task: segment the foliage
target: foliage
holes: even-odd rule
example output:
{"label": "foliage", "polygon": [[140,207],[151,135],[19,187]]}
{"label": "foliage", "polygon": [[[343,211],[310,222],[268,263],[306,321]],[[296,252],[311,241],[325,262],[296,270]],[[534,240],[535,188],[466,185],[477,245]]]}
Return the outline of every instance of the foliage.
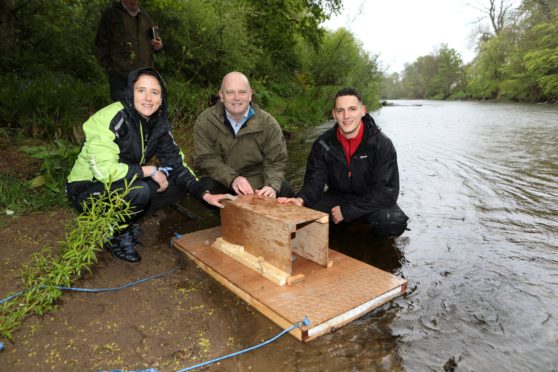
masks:
{"label": "foliage", "polygon": [[44,186],[53,192],[58,193],[62,192],[68,174],[75,161],[80,149],[76,146],[69,143],[63,140],[56,140],[53,144],[44,146],[23,146],[18,149],[34,158],[42,160],[40,171],[40,175],[31,180],[30,185],[33,188]]}
{"label": "foliage", "polygon": [[272,81],[292,78],[295,72],[299,67],[299,61],[296,57],[296,45],[297,35],[315,49],[319,47],[324,30],[319,27],[320,23],[328,19],[330,13],[336,13],[341,7],[341,0],[269,0],[265,1],[257,0],[244,0],[240,2],[248,5],[246,20],[248,31],[256,47],[261,51],[260,58],[256,66],[260,76],[268,77]]}
{"label": "foliage", "polygon": [[558,19],[558,2],[546,2],[531,0],[523,0],[517,11],[507,13],[514,16],[509,16],[495,36],[483,37],[479,42],[479,52],[471,70],[471,78],[468,89],[473,98],[492,98],[521,101],[557,101],[558,94],[558,30],[556,26]]}
{"label": "foliage", "polygon": [[13,331],[20,326],[22,322],[27,316],[35,314],[40,316],[56,308],[56,302],[61,298],[62,292],[60,286],[67,287],[80,278],[83,272],[91,272],[91,267],[97,261],[96,254],[115,232],[126,227],[125,222],[131,215],[131,210],[129,204],[123,197],[131,190],[127,185],[124,190],[110,191],[110,184],[100,198],[90,198],[85,211],[77,217],[66,235],[66,240],[60,243],[60,247],[56,251],[47,247],[40,252],[33,255],[30,263],[23,268],[21,276],[21,295],[0,305],[0,335],[11,340]]}
{"label": "foliage", "polygon": [[401,83],[402,88],[405,93],[407,98],[423,98],[446,99],[452,97],[460,96],[465,84],[465,75],[460,55],[453,49],[444,44],[437,51],[429,55],[419,57],[414,63],[405,66]]}
{"label": "foliage", "polygon": [[169,92],[169,117],[175,128],[179,128],[186,124],[192,123],[200,112],[204,110],[209,104],[210,97],[212,94],[216,94],[216,90],[206,88],[202,88],[177,80],[170,80],[167,85]]}
{"label": "foliage", "polygon": [[[314,106],[316,111],[329,116],[332,105],[332,98],[336,91],[344,87],[353,87],[361,92],[369,109],[379,108],[379,93],[382,77],[376,55],[372,55],[364,51],[361,42],[356,39],[353,34],[343,28],[341,28],[333,32],[326,33],[320,46],[316,49],[309,48],[306,42],[299,41],[299,52],[302,63],[300,73],[296,75],[297,85],[309,93],[308,97],[310,106]],[[304,100],[305,95],[297,95]]]}
{"label": "foliage", "polygon": [[499,83],[503,75],[502,66],[508,52],[509,44],[501,37],[495,37],[484,42],[477,57],[474,62],[471,71],[472,76],[468,88],[473,98],[498,98],[500,88]]}
{"label": "foliage", "polygon": [[99,10],[106,4],[106,0],[51,0],[47,1],[29,0],[5,0],[0,3],[0,22],[3,32],[0,42],[0,65],[3,71],[21,76],[36,77],[45,71],[56,71],[69,72],[77,77],[81,76],[93,80],[98,80],[102,75],[102,71],[96,62],[92,52],[92,42],[100,14]]}
{"label": "foliage", "polygon": [[401,77],[399,73],[393,73],[386,76],[382,79],[381,96],[384,99],[393,99],[405,97],[405,93],[402,86],[401,81]]}
{"label": "foliage", "polygon": [[64,190],[66,178],[72,166],[79,151],[78,147],[62,140],[56,140],[53,144],[36,146],[22,146],[19,150],[41,161],[39,174],[31,180],[23,180],[16,169],[6,173],[0,173],[0,209],[10,210],[19,213],[41,210],[54,205],[63,205],[67,202]]}
{"label": "foliage", "polygon": [[245,20],[247,9],[239,1],[233,0],[229,1],[225,0],[207,2],[202,0],[176,1],[153,0],[141,3],[159,24],[164,42],[164,52],[156,54],[156,60],[158,67],[165,76],[178,80],[185,80],[191,83],[203,86],[217,86],[224,74],[232,70],[252,71],[258,57],[258,50],[253,44],[247,31]]}
{"label": "foliage", "polygon": [[548,20],[537,24],[531,30],[536,37],[536,43],[524,56],[524,64],[527,71],[537,82],[543,97],[550,100],[558,100],[558,27],[556,23],[558,20],[558,7],[554,11],[548,14]]}
{"label": "foliage", "polygon": [[66,200],[64,193],[53,193],[48,190],[40,189],[34,189],[24,182],[21,182],[14,174],[6,173],[0,173],[0,210],[11,210],[17,214],[32,211],[36,211],[45,209],[54,205],[59,205],[64,203]]}
{"label": "foliage", "polygon": [[18,128],[28,135],[50,139],[63,138],[79,141],[79,132],[75,132],[74,128],[83,123],[88,116],[109,102],[108,89],[105,84],[94,84],[86,82],[67,74],[48,71],[44,71],[39,74],[27,77],[13,73],[0,76],[0,99],[3,103],[0,107],[0,125],[10,128]]}
{"label": "foliage", "polygon": [[[320,73],[316,57],[311,64],[305,64],[303,47],[323,57],[336,48],[334,44],[322,47],[324,37],[336,38],[323,30],[320,24],[341,9],[341,0],[217,0],[209,2],[201,0],[143,0],[140,5],[159,25],[164,43],[164,49],[155,55],[156,65],[166,78],[171,90],[170,101],[171,118],[178,127],[192,121],[207,104],[209,95],[215,94],[225,73],[234,70],[243,71],[265,94],[259,103],[264,106],[269,102],[283,102],[277,109],[290,117],[301,117],[303,122],[313,121],[312,112],[324,110],[306,102],[295,105],[302,110],[292,114],[286,111],[302,91],[310,91],[311,103],[325,101],[332,88],[324,72]],[[64,138],[78,143],[82,141],[80,127],[87,117],[110,102],[105,74],[95,59],[93,43],[101,12],[110,2],[106,0],[53,0],[48,2],[35,0],[6,0],[0,4],[0,25],[6,32],[0,42],[0,67],[5,73],[0,78],[0,98],[4,104],[0,108],[0,127],[19,129],[27,135],[51,139]],[[356,59],[352,61],[347,57],[341,69],[329,70],[341,84],[353,85],[365,81],[361,86],[376,106],[378,80],[375,56],[367,56],[351,34],[343,31],[352,40],[347,48]],[[305,78],[312,75],[314,80]]]}

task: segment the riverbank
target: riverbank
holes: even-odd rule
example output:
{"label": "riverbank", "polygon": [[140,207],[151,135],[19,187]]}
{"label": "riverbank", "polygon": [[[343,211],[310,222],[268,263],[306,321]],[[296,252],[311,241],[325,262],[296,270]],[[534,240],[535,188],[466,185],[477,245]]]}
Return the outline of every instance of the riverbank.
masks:
{"label": "riverbank", "polygon": [[[5,348],[0,354],[1,370],[24,371],[104,370],[156,368],[160,371],[174,371],[254,345],[278,333],[280,329],[270,324],[263,327],[265,334],[254,333],[252,338],[236,338],[235,329],[246,327],[231,318],[230,307],[245,312],[247,317],[253,317],[252,309],[223,287],[215,282],[188,260],[184,260],[169,244],[174,233],[196,229],[199,222],[190,220],[172,209],[166,209],[145,219],[142,225],[143,232],[141,252],[142,260],[139,264],[131,264],[115,260],[107,251],[99,252],[91,273],[75,283],[74,287],[97,288],[113,288],[174,269],[181,268],[168,275],[115,292],[97,293],[65,292],[57,310],[41,317],[30,316],[21,328],[13,333],[14,343],[2,338]],[[47,246],[54,247],[65,238],[65,227],[76,215],[69,207],[56,206],[38,212],[8,215],[2,209],[0,236],[0,297],[4,298],[9,294],[19,290],[21,268],[30,262],[30,256]],[[19,168],[22,179],[32,177],[40,164],[18,151],[16,146],[7,146],[2,151],[1,172]],[[228,369],[235,365],[236,361],[224,361],[220,367]],[[253,365],[247,362],[246,369]]]}

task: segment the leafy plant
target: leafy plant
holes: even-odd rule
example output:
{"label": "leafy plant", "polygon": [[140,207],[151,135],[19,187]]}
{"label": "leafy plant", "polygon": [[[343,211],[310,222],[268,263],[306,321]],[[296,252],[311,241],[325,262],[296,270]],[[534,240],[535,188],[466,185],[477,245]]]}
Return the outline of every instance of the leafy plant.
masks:
{"label": "leafy plant", "polygon": [[109,184],[101,197],[88,199],[84,212],[77,217],[66,235],[66,240],[61,242],[58,251],[46,246],[41,252],[32,255],[32,261],[23,268],[21,276],[21,295],[5,302],[0,305],[0,334],[12,341],[12,332],[19,327],[25,318],[32,314],[42,315],[49,311],[55,310],[57,302],[63,293],[60,287],[67,287],[80,278],[83,272],[91,272],[92,265],[97,262],[96,254],[111,237],[118,231],[127,227],[126,222],[131,215],[131,209],[129,203],[125,198],[132,188],[127,183],[123,189],[111,190]]}
{"label": "leafy plant", "polygon": [[71,144],[64,140],[55,140],[52,145],[40,146],[23,146],[18,149],[34,158],[43,160],[40,169],[41,174],[30,181],[30,186],[33,188],[44,186],[53,192],[58,193],[62,191],[69,171],[74,163],[80,149],[76,146]]}

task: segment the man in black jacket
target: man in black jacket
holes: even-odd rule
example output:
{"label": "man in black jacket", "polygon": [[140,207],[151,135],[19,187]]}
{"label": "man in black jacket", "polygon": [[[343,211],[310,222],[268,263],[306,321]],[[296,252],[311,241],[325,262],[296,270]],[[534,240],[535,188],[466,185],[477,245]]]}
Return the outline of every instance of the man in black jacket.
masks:
{"label": "man in black jacket", "polygon": [[335,95],[333,114],[336,124],[324,133],[315,141],[309,154],[303,187],[294,198],[278,198],[279,203],[289,203],[304,206],[330,214],[331,219],[335,224],[360,221],[369,223],[375,233],[382,237],[399,236],[406,230],[408,218],[396,203],[399,192],[399,178],[396,151],[391,141],[376,125],[372,117],[367,114],[360,95],[357,91],[351,88],[344,88]]}

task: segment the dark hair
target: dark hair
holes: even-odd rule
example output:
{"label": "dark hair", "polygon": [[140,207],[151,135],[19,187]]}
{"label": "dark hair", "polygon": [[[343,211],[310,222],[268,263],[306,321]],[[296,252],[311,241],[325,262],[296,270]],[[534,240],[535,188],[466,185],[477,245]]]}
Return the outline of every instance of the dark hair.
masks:
{"label": "dark hair", "polygon": [[161,106],[158,111],[160,115],[161,113],[167,116],[168,112],[167,100],[168,94],[165,83],[161,75],[154,69],[150,67],[144,67],[134,70],[128,74],[128,85],[126,91],[125,104],[130,108],[135,110],[134,105],[134,90],[133,92],[134,84],[137,82],[141,76],[147,75],[156,78],[160,85],[161,89],[161,93],[162,101]]}
{"label": "dark hair", "polygon": [[147,75],[156,78],[161,86],[161,89],[164,89],[164,83],[160,74],[154,70],[149,68],[147,68],[138,72],[138,73],[135,77],[132,83],[132,87],[137,81],[142,76]]}
{"label": "dark hair", "polygon": [[333,105],[334,109],[336,106],[336,101],[338,97],[347,96],[352,96],[356,97],[361,105],[363,102],[362,97],[359,92],[355,89],[350,87],[346,87],[338,91],[335,95]]}

